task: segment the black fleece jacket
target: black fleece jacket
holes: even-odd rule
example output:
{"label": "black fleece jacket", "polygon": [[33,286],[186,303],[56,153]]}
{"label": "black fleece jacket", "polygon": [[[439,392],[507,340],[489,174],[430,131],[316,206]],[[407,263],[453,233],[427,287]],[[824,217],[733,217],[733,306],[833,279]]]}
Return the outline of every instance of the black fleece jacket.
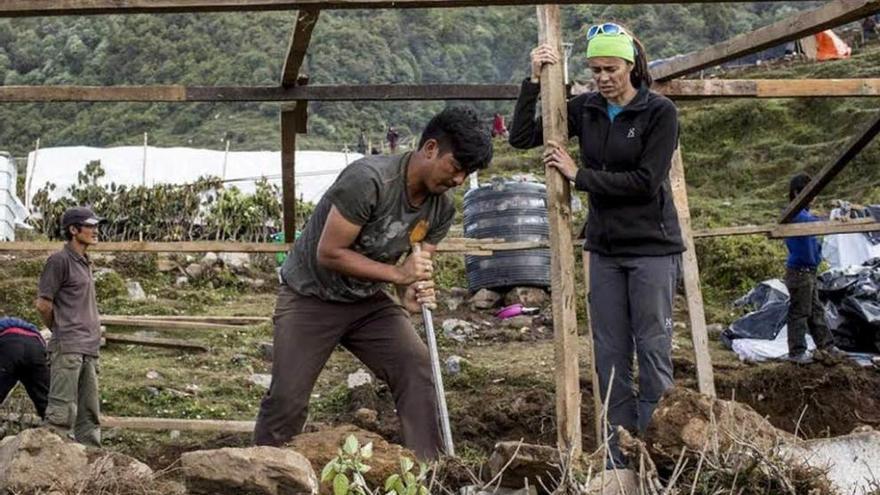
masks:
{"label": "black fleece jacket", "polygon": [[[677,109],[670,100],[643,87],[632,101],[611,121],[607,113],[607,100],[597,92],[582,94],[568,101],[569,137],[578,137],[582,162],[575,179],[575,189],[589,193],[589,205],[585,249],[606,256],[657,256],[681,253],[684,249],[677,213],[673,201],[669,181],[671,159],[678,142],[678,128]],[[541,87],[527,79],[522,84],[509,134],[509,142],[514,148],[526,149],[543,145],[543,130],[540,116],[535,117],[535,110]]]}

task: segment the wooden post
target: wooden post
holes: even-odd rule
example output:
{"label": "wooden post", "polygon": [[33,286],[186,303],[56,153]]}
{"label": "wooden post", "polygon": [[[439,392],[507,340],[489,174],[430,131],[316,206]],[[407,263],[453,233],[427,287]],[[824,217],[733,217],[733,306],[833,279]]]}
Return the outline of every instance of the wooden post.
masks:
{"label": "wooden post", "polygon": [[[558,445],[564,454],[577,458],[582,450],[580,415],[581,394],[579,386],[577,321],[576,317],[574,276],[575,264],[572,243],[570,188],[569,181],[554,169],[548,168],[544,171],[546,175],[551,252],[552,309],[554,324],[555,357],[556,406]],[[546,65],[541,74],[541,88],[543,132],[546,141],[552,141],[564,145],[567,141],[567,107],[562,64]],[[543,5],[537,7],[539,34],[539,43],[545,43],[555,47],[558,53],[562,53],[559,5]]]}
{"label": "wooden post", "polygon": [[600,384],[596,366],[593,335],[590,313],[590,295],[591,291],[590,278],[590,252],[582,250],[582,261],[584,276],[585,295],[586,331],[587,343],[586,348],[587,358],[589,365],[590,374],[593,393],[594,419],[597,446],[602,444],[604,423],[603,418],[603,402],[602,395],[600,391]]}
{"label": "wooden post", "polygon": [[671,186],[675,205],[677,209],[682,236],[686,249],[682,256],[683,277],[694,348],[698,387],[701,394],[716,397],[711,359],[708,347],[708,338],[699,275],[699,271],[692,231],[691,220],[682,158],[680,148],[673,155],[670,176]]}
{"label": "wooden post", "polygon": [[287,107],[282,108],[281,117],[281,130],[282,150],[281,154],[282,164],[282,191],[283,223],[285,242],[291,243],[295,240],[296,224],[295,168],[296,135],[299,131],[298,124],[306,110],[307,102],[298,102],[293,105],[293,108]]}

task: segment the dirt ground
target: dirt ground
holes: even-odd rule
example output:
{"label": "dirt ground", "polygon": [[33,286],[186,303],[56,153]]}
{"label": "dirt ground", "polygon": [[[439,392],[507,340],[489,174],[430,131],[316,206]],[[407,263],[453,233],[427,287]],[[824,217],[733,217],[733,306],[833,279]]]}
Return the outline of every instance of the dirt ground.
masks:
{"label": "dirt ground", "polygon": [[[441,359],[455,354],[465,359],[461,373],[445,377],[453,433],[460,457],[477,462],[485,459],[498,441],[512,440],[551,445],[555,444],[554,353],[551,327],[538,317],[535,324],[524,329],[506,327],[490,313],[463,308],[453,312],[437,310],[434,322],[439,331],[445,319],[453,317],[476,323],[478,330],[470,341],[460,342],[440,336]],[[191,355],[172,350],[148,350],[131,346],[110,346],[103,351],[102,392],[104,413],[116,415],[253,420],[264,390],[247,381],[251,373],[269,373],[271,364],[261,358],[256,344],[271,340],[271,326],[267,324],[232,332],[162,330],[163,336],[204,340],[213,348],[209,354]],[[743,364],[712,335],[710,344],[718,396],[747,403],[781,429],[809,438],[848,433],[858,425],[880,425],[880,372],[845,364],[830,368],[819,364],[803,367],[785,363]],[[353,423],[378,433],[390,441],[399,443],[398,425],[388,387],[378,383],[372,390],[347,392],[344,378],[362,365],[340,348],[331,358],[314,389],[310,419],[311,423]],[[107,446],[131,454],[158,469],[173,467],[182,452],[207,448],[249,445],[249,435],[153,432],[107,431]],[[676,315],[674,355],[677,383],[696,388],[692,347],[685,317],[679,310]],[[248,294],[204,309],[204,314],[270,316],[274,302],[274,295]],[[585,449],[595,448],[593,403],[588,364],[581,353],[582,419]],[[30,407],[20,389],[2,409],[26,410]],[[365,423],[354,413],[363,406],[378,411],[377,422]],[[162,376],[157,384],[143,377],[148,370],[158,370]],[[194,382],[201,391],[187,395],[180,392]]]}

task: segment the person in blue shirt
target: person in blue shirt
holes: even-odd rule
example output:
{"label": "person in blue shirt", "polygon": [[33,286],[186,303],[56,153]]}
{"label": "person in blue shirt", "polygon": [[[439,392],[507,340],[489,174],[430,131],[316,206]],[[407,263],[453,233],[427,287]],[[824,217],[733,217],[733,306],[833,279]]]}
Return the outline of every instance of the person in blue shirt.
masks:
{"label": "person in blue shirt", "polygon": [[[789,253],[787,260],[784,282],[789,292],[790,304],[787,318],[789,359],[797,364],[810,364],[814,358],[807,353],[806,335],[808,331],[813,338],[818,349],[816,357],[840,357],[843,352],[835,346],[833,338],[826,324],[823,307],[818,297],[817,282],[817,269],[822,260],[820,243],[815,236],[787,237],[785,243]],[[789,186],[789,201],[793,200],[810,182],[811,178],[808,174],[800,173],[791,178]],[[792,222],[797,223],[812,222],[821,220],[810,213],[808,206],[797,213]]]}

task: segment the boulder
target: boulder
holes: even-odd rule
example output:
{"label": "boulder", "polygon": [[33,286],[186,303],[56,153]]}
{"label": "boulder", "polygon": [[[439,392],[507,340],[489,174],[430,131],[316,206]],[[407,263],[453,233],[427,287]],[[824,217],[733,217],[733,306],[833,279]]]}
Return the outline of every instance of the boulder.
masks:
{"label": "boulder", "polygon": [[781,442],[791,442],[795,439],[793,435],[778,429],[747,405],[732,401],[714,399],[682,387],[675,387],[668,390],[657,405],[647,431],[647,446],[651,457],[658,466],[674,467],[684,446],[692,452],[701,452],[704,447],[717,444],[719,452],[727,452],[736,444],[735,440],[744,440],[763,452],[769,452]]}
{"label": "boulder", "polygon": [[465,289],[457,287],[453,287],[446,296],[443,300],[447,307],[450,311],[454,311],[458,309],[464,302],[468,298],[469,292]]}
{"label": "boulder", "polygon": [[374,381],[372,375],[367,371],[361,368],[356,371],[348,375],[346,381],[348,389],[354,389],[363,386],[367,385],[371,385]]}
{"label": "boulder", "polygon": [[202,276],[206,270],[204,265],[196,263],[191,263],[184,270],[187,276],[191,278],[198,278]]}
{"label": "boulder", "polygon": [[[339,450],[348,436],[353,434],[358,440],[361,446],[373,442],[373,456],[367,464],[372,468],[364,475],[369,486],[381,488],[389,475],[400,472],[400,457],[406,457],[415,460],[415,454],[401,446],[388,443],[379,435],[359,428],[353,425],[341,425],[330,428],[325,428],[312,433],[304,433],[295,437],[289,445],[308,459],[319,473],[331,459],[336,457]],[[321,493],[332,493],[332,487],[321,485]]]}
{"label": "boulder", "polygon": [[548,298],[548,294],[544,289],[536,287],[515,287],[506,293],[504,300],[506,305],[521,304],[527,307],[540,307],[546,304]]}
{"label": "boulder", "polygon": [[259,348],[259,353],[263,360],[271,362],[273,360],[274,346],[273,342],[267,342],[261,342],[258,344]]}
{"label": "boulder", "polygon": [[147,295],[142,287],[139,282],[131,280],[125,282],[125,286],[127,291],[128,298],[133,301],[142,301],[147,299]]}
{"label": "boulder", "polygon": [[0,493],[35,492],[52,490],[73,491],[82,480],[88,469],[88,458],[85,447],[81,444],[70,442],[46,428],[26,429],[15,436],[9,436],[0,441]]}
{"label": "boulder", "polygon": [[451,319],[444,320],[442,324],[443,334],[445,337],[459,342],[464,342],[472,338],[476,335],[476,329],[474,325],[469,322],[460,319],[450,318]]}
{"label": "boulder", "polygon": [[471,297],[470,302],[471,307],[476,310],[481,310],[490,309],[496,307],[501,300],[501,296],[499,293],[486,289],[481,289]]}
{"label": "boulder", "polygon": [[217,262],[219,258],[217,254],[212,252],[207,252],[203,257],[200,262],[204,267],[210,267],[214,266]]}
{"label": "boulder", "polygon": [[545,446],[528,444],[512,441],[498,442],[493,452],[486,464],[487,481],[504,471],[499,485],[510,488],[519,488],[524,487],[524,479],[528,479],[529,486],[541,486],[541,479],[548,486],[551,479],[558,477],[559,471],[560,455],[556,448]]}
{"label": "boulder", "polygon": [[176,269],[177,265],[174,261],[167,257],[160,254],[157,259],[157,269],[160,273],[164,273],[172,271]]}
{"label": "boulder", "polygon": [[233,494],[248,493],[266,495],[298,494],[303,493],[314,494],[318,493],[318,479],[309,461],[302,455],[293,450],[264,446],[245,448],[226,448],[183,453],[181,457],[181,464],[187,487],[191,493],[208,494]]}
{"label": "boulder", "polygon": [[238,272],[245,270],[250,266],[250,256],[246,253],[220,253],[219,258],[223,263],[226,266],[232,270]]}
{"label": "boulder", "polygon": [[867,427],[844,436],[803,441],[780,446],[780,454],[790,458],[792,462],[827,471],[827,478],[837,492],[842,494],[861,493],[874,493],[876,479],[880,465],[880,433]]}
{"label": "boulder", "polygon": [[266,374],[254,373],[249,376],[249,381],[254,384],[260,387],[265,389],[269,389],[271,384],[271,374]]}
{"label": "boulder", "polygon": [[632,469],[619,469],[615,470],[608,470],[603,473],[595,473],[588,483],[587,493],[598,495],[631,495],[641,493],[638,475]]}

